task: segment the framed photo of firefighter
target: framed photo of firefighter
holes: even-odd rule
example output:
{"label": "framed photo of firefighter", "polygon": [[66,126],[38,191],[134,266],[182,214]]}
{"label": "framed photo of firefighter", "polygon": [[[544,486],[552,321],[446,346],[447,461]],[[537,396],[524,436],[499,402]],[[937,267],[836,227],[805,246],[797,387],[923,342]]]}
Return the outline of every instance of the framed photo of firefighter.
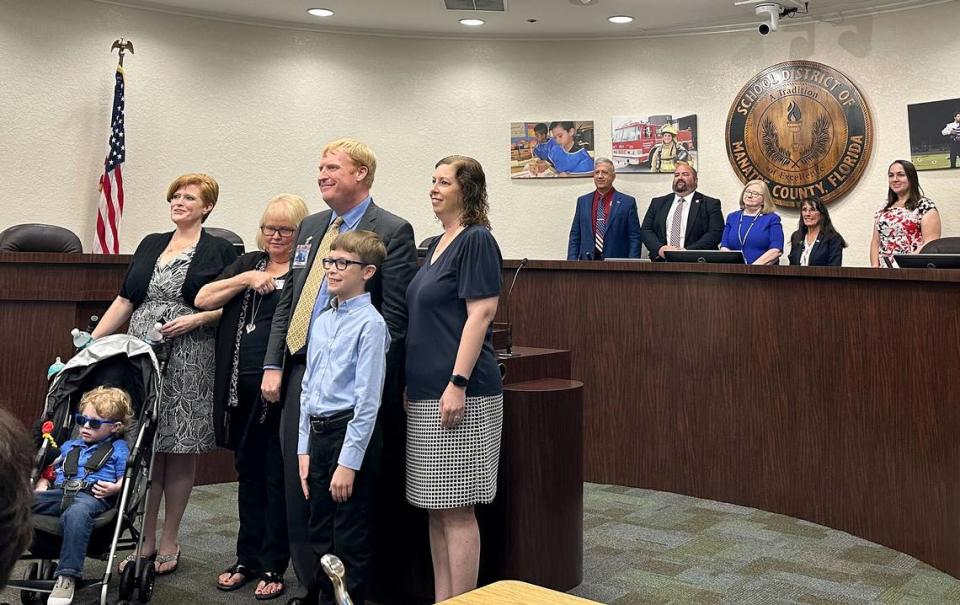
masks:
{"label": "framed photo of firefighter", "polygon": [[956,169],[960,160],[960,98],[907,105],[911,161],[919,170]]}
{"label": "framed photo of firefighter", "polygon": [[594,169],[594,121],[576,121],[542,120],[544,121],[511,122],[510,159],[511,179],[562,177],[591,177]]}
{"label": "framed photo of firefighter", "polygon": [[676,118],[670,114],[643,116],[615,116],[612,121],[612,157],[618,172],[663,173],[673,173],[677,162],[685,162],[698,169],[698,151],[697,118],[695,114]]}

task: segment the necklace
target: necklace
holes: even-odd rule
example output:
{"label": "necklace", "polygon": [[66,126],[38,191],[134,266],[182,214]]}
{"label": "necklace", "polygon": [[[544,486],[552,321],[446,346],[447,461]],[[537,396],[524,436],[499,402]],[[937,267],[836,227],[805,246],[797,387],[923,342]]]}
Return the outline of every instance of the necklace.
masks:
{"label": "necklace", "polygon": [[259,296],[259,301],[257,292],[254,291],[252,296],[251,311],[249,321],[245,327],[246,333],[250,334],[256,330],[255,320],[260,307],[263,301],[263,296]]}
{"label": "necklace", "polygon": [[172,237],[170,242],[166,249],[164,250],[164,254],[176,252],[180,252],[189,248],[196,245],[197,241],[188,242],[185,244],[180,243],[177,245],[174,244],[174,240]]}
{"label": "necklace", "polygon": [[742,250],[749,235],[754,226],[759,222],[760,214],[752,215],[753,220],[746,231],[746,233],[741,232],[743,217],[747,216],[745,211],[742,211],[738,221],[738,237]]}

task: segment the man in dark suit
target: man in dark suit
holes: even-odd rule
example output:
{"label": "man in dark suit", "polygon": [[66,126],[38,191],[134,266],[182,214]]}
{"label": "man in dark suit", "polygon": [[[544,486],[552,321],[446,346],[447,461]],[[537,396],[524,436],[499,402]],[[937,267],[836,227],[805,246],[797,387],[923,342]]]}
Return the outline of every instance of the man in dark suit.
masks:
{"label": "man in dark suit", "polygon": [[[387,249],[386,259],[368,285],[373,303],[386,320],[391,338],[386,364],[386,377],[378,423],[383,439],[382,467],[377,488],[385,499],[403,498],[404,429],[402,403],[405,339],[407,316],[405,301],[406,289],[416,271],[416,251],[412,226],[407,221],[377,206],[370,196],[376,165],[375,155],[364,143],[350,139],[338,139],[324,147],[319,167],[318,186],[329,209],[309,216],[300,224],[294,255],[274,317],[264,365],[263,398],[272,402],[283,401],[281,428],[291,558],[301,586],[307,590],[306,595],[292,599],[289,603],[318,603],[320,593],[318,580],[319,559],[307,539],[308,507],[301,488],[297,456],[301,384],[306,365],[306,344],[309,328],[328,300],[325,275],[307,279],[312,271],[322,270],[322,263],[313,264],[322,247],[328,250],[333,231],[368,230],[379,234]],[[314,300],[303,299],[305,308],[301,310],[301,293],[315,287],[317,278],[323,278]]]}
{"label": "man in dark suit", "polygon": [[650,255],[651,260],[664,261],[663,253],[670,250],[709,250],[718,248],[723,235],[724,221],[719,200],[702,194],[697,190],[698,182],[696,170],[687,163],[678,163],[674,172],[673,193],[652,199],[640,228],[640,236]]}
{"label": "man in dark suit", "polygon": [[567,260],[601,260],[605,258],[639,258],[641,253],[640,226],[635,198],[615,190],[612,186],[616,176],[614,164],[608,158],[597,158],[593,175],[596,188],[594,192],[579,197],[568,241]]}

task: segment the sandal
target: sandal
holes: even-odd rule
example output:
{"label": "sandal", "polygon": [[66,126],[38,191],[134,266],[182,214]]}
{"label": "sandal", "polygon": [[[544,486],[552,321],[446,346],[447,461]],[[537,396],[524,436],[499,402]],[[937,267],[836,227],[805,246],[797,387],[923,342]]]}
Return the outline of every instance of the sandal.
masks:
{"label": "sandal", "polygon": [[[178,569],[181,552],[179,545],[178,544],[177,552],[172,555],[167,555],[157,554],[154,560],[155,569],[155,573],[157,576],[170,575]],[[159,566],[173,562],[173,567],[165,570],[160,570]]]}
{"label": "sandal", "polygon": [[227,592],[236,590],[244,586],[256,576],[257,572],[252,570],[246,565],[236,563],[223,570],[220,575],[229,573],[231,578],[235,575],[240,575],[243,577],[240,581],[230,584],[224,584],[218,578],[217,587],[219,590]]}
{"label": "sandal", "polygon": [[262,601],[276,599],[285,593],[285,583],[282,575],[274,572],[263,572],[260,577],[261,581],[265,582],[264,588],[265,587],[270,584],[280,584],[280,589],[270,593],[259,593],[255,594],[255,599]]}
{"label": "sandal", "polygon": [[[136,562],[136,551],[133,551],[118,563],[117,572],[120,574],[122,574],[127,565]],[[156,556],[156,551],[149,555],[142,557],[142,560],[148,561],[152,561]]]}

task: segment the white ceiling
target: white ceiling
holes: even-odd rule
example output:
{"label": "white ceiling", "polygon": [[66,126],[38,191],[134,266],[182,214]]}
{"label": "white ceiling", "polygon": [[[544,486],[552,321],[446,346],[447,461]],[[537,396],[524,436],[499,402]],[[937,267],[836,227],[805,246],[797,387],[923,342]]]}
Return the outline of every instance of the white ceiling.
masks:
{"label": "white ceiling", "polygon": [[[312,30],[402,36],[541,39],[636,37],[753,29],[759,21],[752,6],[734,6],[734,0],[504,0],[506,10],[502,13],[446,10],[443,0],[95,0],[100,2],[217,19]],[[811,20],[835,22],[864,14],[916,8],[959,0],[809,0],[809,15],[783,20],[785,26]],[[457,22],[463,17],[480,17],[487,23],[479,28],[467,28]],[[319,18],[308,15],[305,11],[314,7],[335,10],[335,17]],[[613,25],[606,20],[612,15],[629,15],[636,18],[630,25]]]}

